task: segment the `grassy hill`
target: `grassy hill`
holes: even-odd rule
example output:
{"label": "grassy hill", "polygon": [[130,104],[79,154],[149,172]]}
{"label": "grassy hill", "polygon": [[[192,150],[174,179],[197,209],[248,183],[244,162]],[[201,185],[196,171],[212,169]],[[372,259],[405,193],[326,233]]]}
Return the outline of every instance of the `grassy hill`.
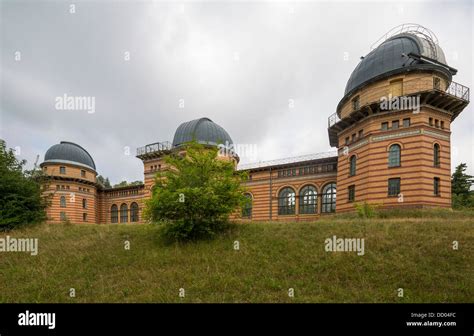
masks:
{"label": "grassy hill", "polygon": [[[39,253],[36,257],[26,253],[0,252],[0,302],[474,302],[474,212],[415,211],[396,213],[373,219],[358,219],[351,215],[334,216],[310,223],[261,223],[239,224],[228,234],[215,240],[196,243],[168,245],[159,239],[156,225],[42,225],[0,234],[0,239],[6,236],[39,238]],[[333,236],[344,238],[365,238],[365,255],[359,256],[354,252],[325,252],[324,240]],[[397,288],[404,288],[404,297],[397,297]],[[454,251],[451,244],[455,240],[459,241],[459,249]],[[288,297],[288,288],[294,288],[295,298]],[[179,298],[179,288],[185,288],[185,298]],[[76,298],[69,297],[70,287],[76,290]],[[234,250],[234,241],[239,241],[240,250]],[[130,250],[124,248],[125,240],[130,242]]]}

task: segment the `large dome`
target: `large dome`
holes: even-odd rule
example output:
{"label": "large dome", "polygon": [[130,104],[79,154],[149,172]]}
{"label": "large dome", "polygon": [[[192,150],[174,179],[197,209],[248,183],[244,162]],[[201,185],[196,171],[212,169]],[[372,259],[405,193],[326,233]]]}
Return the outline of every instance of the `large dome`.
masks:
{"label": "large dome", "polygon": [[44,163],[66,163],[73,164],[90,168],[95,171],[96,167],[94,162],[91,156],[85,149],[80,146],[76,144],[71,142],[62,141],[58,144],[54,145],[48,149],[45,155]]}
{"label": "large dome", "polygon": [[173,140],[173,147],[177,147],[193,140],[201,144],[216,145],[223,144],[228,146],[234,143],[226,130],[208,118],[201,118],[182,123],[176,130]]}
{"label": "large dome", "polygon": [[345,96],[349,95],[361,87],[372,82],[386,77],[405,72],[416,70],[432,70],[444,73],[450,81],[456,70],[448,66],[443,52],[437,43],[436,37],[427,29],[418,25],[404,25],[400,27],[396,27],[397,33],[389,37],[385,36],[385,40],[360,61],[348,80],[345,90]]}

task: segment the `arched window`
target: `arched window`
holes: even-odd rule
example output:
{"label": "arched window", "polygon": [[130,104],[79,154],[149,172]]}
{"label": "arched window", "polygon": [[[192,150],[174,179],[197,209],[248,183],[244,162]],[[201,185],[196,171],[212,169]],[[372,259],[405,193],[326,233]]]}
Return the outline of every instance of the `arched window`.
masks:
{"label": "arched window", "polygon": [[388,165],[390,167],[399,167],[401,164],[401,149],[400,145],[396,144],[389,146]]}
{"label": "arched window", "polygon": [[244,195],[246,199],[246,203],[244,205],[242,209],[242,217],[245,218],[251,218],[252,216],[252,195],[248,193],[245,193]]}
{"label": "arched window", "polygon": [[434,167],[440,167],[440,145],[438,144],[434,144],[433,151],[433,155]]}
{"label": "arched window", "polygon": [[278,214],[281,215],[290,215],[295,214],[295,203],[296,198],[295,195],[295,191],[290,187],[285,187],[279,192],[278,199]]}
{"label": "arched window", "polygon": [[139,220],[139,208],[137,203],[135,202],[133,202],[130,206],[130,222],[138,222]]}
{"label": "arched window", "polygon": [[336,206],[336,183],[329,183],[323,188],[322,195],[322,212],[324,213],[331,212],[335,212]]}
{"label": "arched window", "polygon": [[309,185],[304,187],[300,190],[299,197],[299,213],[302,214],[315,214],[317,211],[317,192],[315,187],[311,185]]}
{"label": "arched window", "polygon": [[65,196],[61,196],[60,199],[60,206],[61,208],[65,208],[66,206],[66,198]]}
{"label": "arched window", "polygon": [[128,221],[128,208],[127,204],[123,203],[120,207],[120,222],[123,223],[127,223]]}
{"label": "arched window", "polygon": [[111,223],[118,223],[118,209],[117,205],[113,204],[111,207]]}
{"label": "arched window", "polygon": [[350,166],[349,175],[352,176],[356,175],[356,156],[354,155],[352,155],[350,159]]}

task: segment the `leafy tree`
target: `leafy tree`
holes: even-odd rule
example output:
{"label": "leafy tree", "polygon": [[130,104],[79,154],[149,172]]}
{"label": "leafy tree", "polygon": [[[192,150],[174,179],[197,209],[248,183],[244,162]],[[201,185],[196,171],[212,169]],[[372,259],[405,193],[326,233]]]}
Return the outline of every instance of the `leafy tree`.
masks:
{"label": "leafy tree", "polygon": [[6,143],[0,139],[0,230],[8,230],[22,225],[41,222],[46,219],[46,215],[45,211],[47,204],[47,198],[43,196],[43,189],[45,185],[45,177],[41,171],[35,170],[30,171],[24,170],[25,160],[19,161],[12,150],[6,148]]}
{"label": "leafy tree", "polygon": [[115,188],[119,187],[123,187],[128,186],[128,185],[127,181],[122,181],[119,183],[114,185],[113,187]]}
{"label": "leafy tree", "polygon": [[190,240],[210,238],[228,227],[228,219],[230,214],[240,207],[244,205],[246,200],[241,182],[244,177],[242,173],[236,173],[233,162],[217,159],[218,149],[206,147],[193,141],[186,149],[186,155],[172,154],[164,158],[168,168],[157,173],[151,197],[146,204],[145,217],[153,221],[163,221],[163,234],[166,238],[176,240]]}
{"label": "leafy tree", "polygon": [[452,175],[452,179],[451,183],[452,189],[452,202],[454,208],[474,206],[474,196],[470,190],[473,183],[474,183],[473,176],[469,175],[465,173],[467,166],[465,163],[461,163],[456,167],[455,171]]}
{"label": "leafy tree", "polygon": [[108,177],[106,178],[100,175],[97,176],[97,181],[102,187],[107,189],[112,188]]}

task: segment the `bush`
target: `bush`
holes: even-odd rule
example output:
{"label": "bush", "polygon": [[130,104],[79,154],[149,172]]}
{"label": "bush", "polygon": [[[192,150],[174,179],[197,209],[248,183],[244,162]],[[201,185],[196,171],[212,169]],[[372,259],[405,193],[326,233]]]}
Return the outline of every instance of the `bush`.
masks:
{"label": "bush", "polygon": [[12,150],[8,150],[4,141],[0,139],[0,231],[9,230],[22,225],[37,223],[46,219],[46,215],[45,211],[47,204],[47,200],[42,195],[43,177],[41,172],[33,171],[24,171],[23,167],[26,162],[17,160]]}
{"label": "bush", "polygon": [[194,142],[189,144],[186,149],[186,155],[171,154],[165,158],[166,168],[156,176],[151,198],[146,202],[145,211],[145,218],[155,222],[161,222],[163,226],[162,233],[165,238],[176,240],[191,240],[211,238],[228,227],[229,216],[245,203],[244,190],[240,183],[244,177],[241,173],[236,172],[232,161],[217,159],[218,149],[205,147]]}
{"label": "bush", "polygon": [[359,217],[364,218],[372,218],[376,216],[377,214],[377,210],[378,205],[372,204],[366,203],[368,202],[365,202],[361,203],[356,203],[355,205],[356,211]]}

